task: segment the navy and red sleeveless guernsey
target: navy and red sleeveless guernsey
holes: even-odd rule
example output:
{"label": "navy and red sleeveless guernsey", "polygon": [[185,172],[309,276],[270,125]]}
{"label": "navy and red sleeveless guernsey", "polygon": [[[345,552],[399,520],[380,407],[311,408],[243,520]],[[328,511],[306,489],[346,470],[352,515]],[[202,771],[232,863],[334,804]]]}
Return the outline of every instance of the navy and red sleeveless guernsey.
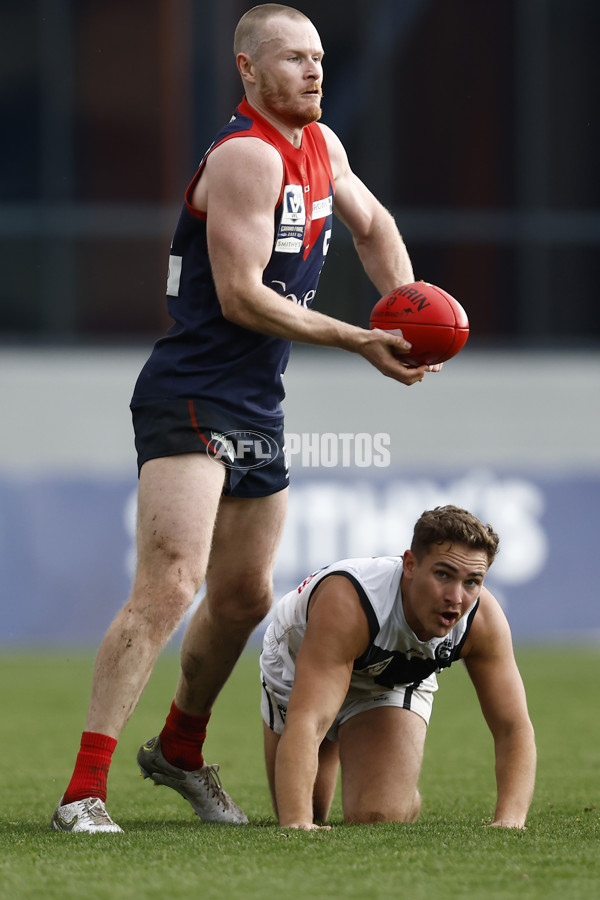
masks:
{"label": "navy and red sleeveless guernsey", "polygon": [[132,400],[132,407],[162,402],[174,398],[194,398],[210,413],[212,426],[220,429],[256,425],[273,425],[282,422],[281,402],[285,394],[281,380],[289,358],[290,341],[256,333],[228,321],[223,317],[212,277],[207,247],[206,215],[191,206],[190,199],[210,153],[226,140],[243,137],[259,138],[279,150],[285,170],[280,195],[274,214],[274,241],[271,257],[263,273],[263,283],[281,295],[281,302],[294,302],[307,308],[313,300],[331,236],[334,192],[334,180],[325,140],[317,122],[304,127],[301,148],[296,148],[243,99],[226,127],[222,129],[207,152],[186,193],[185,201],[173,240],[167,285],[168,309],[174,323],[165,336],[158,340],[138,379]]}

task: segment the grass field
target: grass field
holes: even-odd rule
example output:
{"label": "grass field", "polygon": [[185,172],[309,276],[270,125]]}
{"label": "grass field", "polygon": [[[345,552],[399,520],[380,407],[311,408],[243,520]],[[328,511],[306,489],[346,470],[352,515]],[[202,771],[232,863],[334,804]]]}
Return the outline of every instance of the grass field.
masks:
{"label": "grass field", "polygon": [[272,818],[263,766],[256,652],[248,652],[240,662],[213,715],[206,747],[207,761],[220,763],[225,787],[249,815],[251,826],[202,825],[179,795],[139,779],[134,757],[140,743],[161,730],[177,677],[177,656],[169,652],[161,658],[149,685],[117,748],[109,782],[108,808],[126,834],[98,836],[56,834],[49,829],[49,819],[71,773],[87,701],[94,654],[5,652],[0,657],[4,761],[0,773],[0,896],[4,898],[128,898],[143,895],[166,898],[361,898],[488,898],[587,898],[600,896],[600,647],[573,654],[567,649],[519,649],[517,656],[526,683],[539,751],[538,782],[526,832],[487,829],[495,799],[492,745],[465,670],[457,665],[441,676],[422,774],[423,811],[417,825],[343,826],[338,803],[333,808],[333,831],[316,833],[283,832]]}

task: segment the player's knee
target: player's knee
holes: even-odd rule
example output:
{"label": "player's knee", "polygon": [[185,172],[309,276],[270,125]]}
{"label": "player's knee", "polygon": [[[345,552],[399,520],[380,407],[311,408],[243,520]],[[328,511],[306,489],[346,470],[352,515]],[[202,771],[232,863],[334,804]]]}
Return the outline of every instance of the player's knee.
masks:
{"label": "player's knee", "polygon": [[347,812],[344,817],[345,822],[352,824],[365,824],[388,823],[394,822],[399,823],[414,823],[418,818],[421,807],[421,797],[418,790],[413,796],[391,804],[384,802],[373,804],[365,804]]}
{"label": "player's knee", "polygon": [[173,604],[152,600],[147,597],[142,598],[134,591],[131,596],[119,614],[119,630],[121,638],[128,646],[133,646],[141,642],[148,646],[153,645],[162,647],[175,631],[183,619],[186,610],[178,603]]}
{"label": "player's knee", "polygon": [[229,584],[226,589],[218,587],[210,590],[207,596],[210,604],[211,614],[216,618],[235,624],[244,625],[255,627],[262,621],[269,611],[273,598],[272,585],[259,582],[244,581],[235,585]]}
{"label": "player's knee", "polygon": [[158,571],[150,573],[144,570],[139,570],[137,575],[131,602],[141,616],[151,621],[153,625],[159,627],[163,624],[168,628],[173,623],[178,624],[190,607],[201,585],[201,580],[181,562],[173,565],[162,565]]}
{"label": "player's knee", "polygon": [[405,820],[408,822],[413,822],[417,821],[421,810],[422,799],[420,793],[417,789],[415,793],[409,814],[410,817]]}

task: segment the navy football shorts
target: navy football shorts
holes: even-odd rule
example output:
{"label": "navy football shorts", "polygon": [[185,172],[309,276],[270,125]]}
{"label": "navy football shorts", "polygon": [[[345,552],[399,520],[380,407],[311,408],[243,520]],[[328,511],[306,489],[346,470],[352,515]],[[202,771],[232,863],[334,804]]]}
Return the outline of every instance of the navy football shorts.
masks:
{"label": "navy football shorts", "polygon": [[[283,421],[275,426],[246,427],[234,428],[230,420],[214,414],[197,401],[179,398],[171,400],[137,405],[131,407],[138,460],[138,474],[147,460],[197,452],[206,454],[215,460],[215,464],[224,464],[226,471],[223,496],[250,498],[267,496],[288,487],[289,478],[284,449],[284,436]],[[219,419],[217,428],[209,424]]]}

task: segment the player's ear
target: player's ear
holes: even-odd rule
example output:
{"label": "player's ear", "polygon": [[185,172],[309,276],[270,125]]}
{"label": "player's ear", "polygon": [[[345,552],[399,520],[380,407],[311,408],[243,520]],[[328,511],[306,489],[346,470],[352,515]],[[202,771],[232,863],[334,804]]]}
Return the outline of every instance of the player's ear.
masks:
{"label": "player's ear", "polygon": [[414,573],[415,568],[417,564],[416,558],[414,554],[411,550],[405,550],[403,557],[403,571],[408,577],[412,577]]}
{"label": "player's ear", "polygon": [[255,80],[254,73],[254,67],[251,59],[246,53],[238,53],[236,59],[237,66],[242,79],[253,82]]}

